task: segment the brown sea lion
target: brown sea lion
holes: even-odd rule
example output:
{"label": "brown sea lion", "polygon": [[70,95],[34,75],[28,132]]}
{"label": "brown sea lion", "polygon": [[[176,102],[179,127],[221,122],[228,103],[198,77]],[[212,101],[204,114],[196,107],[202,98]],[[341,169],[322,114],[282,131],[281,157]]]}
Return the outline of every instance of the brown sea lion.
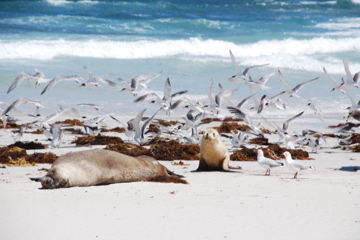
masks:
{"label": "brown sea lion", "polygon": [[133,157],[109,150],[96,149],[98,150],[91,150],[68,153],[63,155],[56,160],[48,172],[44,177],[36,178],[31,178],[31,180],[41,182],[43,188],[51,189],[58,188],[62,188],[78,186],[90,186],[116,183],[142,181],[166,182],[181,183],[187,184],[187,181],[181,179],[182,176],[174,174],[153,158],[147,156]]}
{"label": "brown sea lion", "polygon": [[228,151],[226,147],[221,139],[217,130],[209,128],[204,131],[201,142],[200,147],[200,157],[199,166],[197,171],[229,171],[229,163],[230,159]]}

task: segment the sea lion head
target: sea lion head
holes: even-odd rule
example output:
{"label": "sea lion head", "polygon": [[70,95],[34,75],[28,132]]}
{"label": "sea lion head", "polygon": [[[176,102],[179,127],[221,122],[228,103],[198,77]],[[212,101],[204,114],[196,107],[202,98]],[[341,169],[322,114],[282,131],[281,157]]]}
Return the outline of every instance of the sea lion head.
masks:
{"label": "sea lion head", "polygon": [[47,176],[47,175],[43,177],[42,177],[39,179],[43,188],[48,189],[52,189],[56,188],[55,183],[55,182],[52,176]]}
{"label": "sea lion head", "polygon": [[219,138],[219,134],[217,130],[215,129],[209,128],[205,130],[202,138],[204,140],[211,141],[218,140]]}

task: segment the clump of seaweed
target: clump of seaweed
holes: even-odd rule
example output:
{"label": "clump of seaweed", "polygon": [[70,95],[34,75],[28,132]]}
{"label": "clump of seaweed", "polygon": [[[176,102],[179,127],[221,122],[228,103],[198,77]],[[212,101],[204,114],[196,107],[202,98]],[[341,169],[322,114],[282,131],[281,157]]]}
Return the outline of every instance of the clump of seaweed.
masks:
{"label": "clump of seaweed", "polygon": [[28,155],[25,149],[15,146],[6,146],[8,147],[4,147],[0,148],[0,163],[3,164],[10,166],[33,166],[37,163],[53,163],[57,157],[55,154],[51,153],[36,153]]}
{"label": "clump of seaweed", "polygon": [[243,119],[239,118],[226,117],[223,121],[224,122],[236,122],[243,121]]}
{"label": "clump of seaweed", "polygon": [[79,121],[81,120],[75,119],[67,119],[63,121],[58,121],[54,123],[57,124],[61,124],[75,126],[83,126],[83,122]]}
{"label": "clump of seaweed", "polygon": [[323,137],[335,138],[339,137],[335,134],[331,133],[326,133],[321,135],[325,136]]}
{"label": "clump of seaweed", "polygon": [[239,124],[235,122],[224,122],[219,126],[213,128],[215,129],[220,133],[230,133],[231,131],[231,130],[235,131],[239,130],[242,131],[246,131],[251,128],[250,127],[246,125],[242,124]]}
{"label": "clump of seaweed", "polygon": [[[259,148],[263,150],[265,158],[266,157],[271,158],[275,160],[279,159],[284,158],[283,154],[286,150],[287,151],[292,155],[293,159],[304,160],[313,160],[315,159],[309,157],[309,153],[306,151],[299,149],[291,149],[283,148],[276,144],[272,145],[271,145],[266,148]],[[230,159],[234,161],[256,161],[257,159],[257,149],[245,148],[247,147],[243,146],[242,149],[230,155]]]}
{"label": "clump of seaweed", "polygon": [[111,150],[114,151],[128,155],[135,157],[143,155],[149,155],[149,150],[141,146],[136,144],[126,143],[120,143],[118,144],[108,144],[105,149]]}
{"label": "clump of seaweed", "polygon": [[172,140],[168,142],[162,142],[158,144],[151,145],[149,152],[150,156],[151,156],[158,160],[180,160],[178,159],[187,160],[199,160],[200,156],[200,148],[198,144],[181,144],[174,140]]}
{"label": "clump of seaweed", "polygon": [[5,147],[0,148],[0,163],[5,164],[9,162],[10,161],[15,160],[20,158],[24,158],[28,155],[27,154],[25,149],[14,146],[12,147],[7,146]]}
{"label": "clump of seaweed", "polygon": [[145,132],[148,133],[156,133],[160,131],[159,127],[158,126],[154,124],[150,124],[147,131]]}
{"label": "clump of seaweed", "polygon": [[[9,122],[6,124],[6,128],[16,129],[20,129],[21,125],[15,124],[17,123]],[[0,129],[5,127],[4,126],[4,125],[2,120],[0,118]]]}
{"label": "clump of seaweed", "polygon": [[254,138],[249,141],[250,144],[263,145],[271,145],[273,144],[269,143],[267,138],[259,137],[258,138]]}
{"label": "clump of seaweed", "polygon": [[180,160],[181,161],[175,162],[170,163],[173,165],[180,166],[188,166],[191,164],[187,164]]}
{"label": "clump of seaweed", "polygon": [[237,151],[230,155],[230,160],[237,161],[256,161],[257,157],[257,151],[256,149],[248,148],[244,146],[242,146],[242,149],[238,151]]}
{"label": "clump of seaweed", "polygon": [[166,127],[175,125],[180,124],[184,124],[178,121],[168,121],[160,119],[157,119],[157,122],[161,125]]}
{"label": "clump of seaweed", "polygon": [[30,149],[45,149],[49,146],[46,146],[40,143],[31,141],[32,142],[24,142],[18,141],[13,144],[12,144],[7,147],[15,147],[15,146],[20,148],[27,149],[27,150]]}
{"label": "clump of seaweed", "polygon": [[262,128],[260,128],[261,132],[265,134],[274,134],[275,132],[268,129]]}
{"label": "clump of seaweed", "polygon": [[351,144],[360,143],[360,134],[353,134],[350,138],[349,140]]}
{"label": "clump of seaweed", "polygon": [[106,136],[98,135],[96,136],[91,136],[79,137],[74,141],[71,143],[75,143],[77,147],[78,146],[97,145],[101,145],[118,144],[123,143],[122,139],[118,137]]}
{"label": "clump of seaweed", "polygon": [[115,127],[116,128],[108,129],[104,128],[103,127],[102,132],[111,132],[124,133],[125,132],[125,128]]}
{"label": "clump of seaweed", "polygon": [[357,144],[351,148],[351,151],[354,152],[360,152],[360,144]]}
{"label": "clump of seaweed", "polygon": [[25,133],[38,134],[43,134],[44,132],[44,131],[40,129],[36,129],[35,131],[25,131]]}
{"label": "clump of seaweed", "polygon": [[156,144],[163,143],[161,142],[166,142],[166,139],[162,137],[156,136],[156,137],[152,139],[143,145],[146,146]]}
{"label": "clump of seaweed", "polygon": [[219,118],[204,118],[200,121],[205,124],[213,122],[219,122],[223,121]]}
{"label": "clump of seaweed", "polygon": [[356,124],[351,122],[347,122],[345,123],[340,123],[337,125],[331,125],[327,127],[330,128],[338,128],[347,126],[358,127],[360,126],[360,124]]}
{"label": "clump of seaweed", "polygon": [[19,158],[10,160],[6,163],[5,164],[5,165],[10,166],[19,166],[23,167],[30,166],[34,166],[37,164],[35,163],[31,163],[27,161],[25,157],[21,157]]}
{"label": "clump of seaweed", "polygon": [[49,152],[47,153],[35,153],[31,154],[26,157],[26,161],[28,161],[30,163],[53,163],[57,158],[57,156],[53,153]]}
{"label": "clump of seaweed", "polygon": [[66,128],[66,132],[70,132],[72,134],[79,135],[83,135],[85,134],[81,129],[77,128]]}

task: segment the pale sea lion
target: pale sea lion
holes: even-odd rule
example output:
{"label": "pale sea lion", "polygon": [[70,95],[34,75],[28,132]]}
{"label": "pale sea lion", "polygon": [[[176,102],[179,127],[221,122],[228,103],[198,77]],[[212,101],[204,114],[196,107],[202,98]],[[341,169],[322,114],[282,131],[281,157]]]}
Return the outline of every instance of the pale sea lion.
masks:
{"label": "pale sea lion", "polygon": [[217,130],[209,128],[204,131],[201,142],[200,147],[200,157],[199,166],[197,171],[229,171],[229,163],[230,159],[228,151],[225,145],[221,139],[219,134]]}
{"label": "pale sea lion", "polygon": [[91,150],[68,153],[63,155],[56,160],[48,172],[44,177],[36,178],[31,178],[31,180],[41,182],[43,188],[51,189],[58,188],[62,188],[78,186],[90,186],[116,183],[142,181],[166,182],[181,183],[187,184],[187,181],[181,179],[182,176],[174,174],[153,158],[147,156],[133,157],[109,150],[96,149],[98,150]]}

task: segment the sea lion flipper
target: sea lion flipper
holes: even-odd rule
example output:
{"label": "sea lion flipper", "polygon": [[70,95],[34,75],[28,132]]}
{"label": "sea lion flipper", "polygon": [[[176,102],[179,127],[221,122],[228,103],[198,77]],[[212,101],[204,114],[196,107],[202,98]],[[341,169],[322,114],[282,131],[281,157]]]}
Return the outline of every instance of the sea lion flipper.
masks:
{"label": "sea lion flipper", "polygon": [[30,176],[30,180],[32,181],[39,182],[41,181],[41,178],[31,178]]}
{"label": "sea lion flipper", "polygon": [[222,170],[227,170],[225,171],[229,170],[229,162],[228,155],[227,155],[219,162],[221,162],[221,166],[220,166]]}
{"label": "sea lion flipper", "polygon": [[208,167],[205,160],[202,158],[200,158],[199,165],[197,171],[207,171],[208,169]]}
{"label": "sea lion flipper", "polygon": [[176,176],[180,178],[185,178],[185,176],[174,173],[174,171],[170,171],[169,169],[166,169],[168,174],[171,175]]}

